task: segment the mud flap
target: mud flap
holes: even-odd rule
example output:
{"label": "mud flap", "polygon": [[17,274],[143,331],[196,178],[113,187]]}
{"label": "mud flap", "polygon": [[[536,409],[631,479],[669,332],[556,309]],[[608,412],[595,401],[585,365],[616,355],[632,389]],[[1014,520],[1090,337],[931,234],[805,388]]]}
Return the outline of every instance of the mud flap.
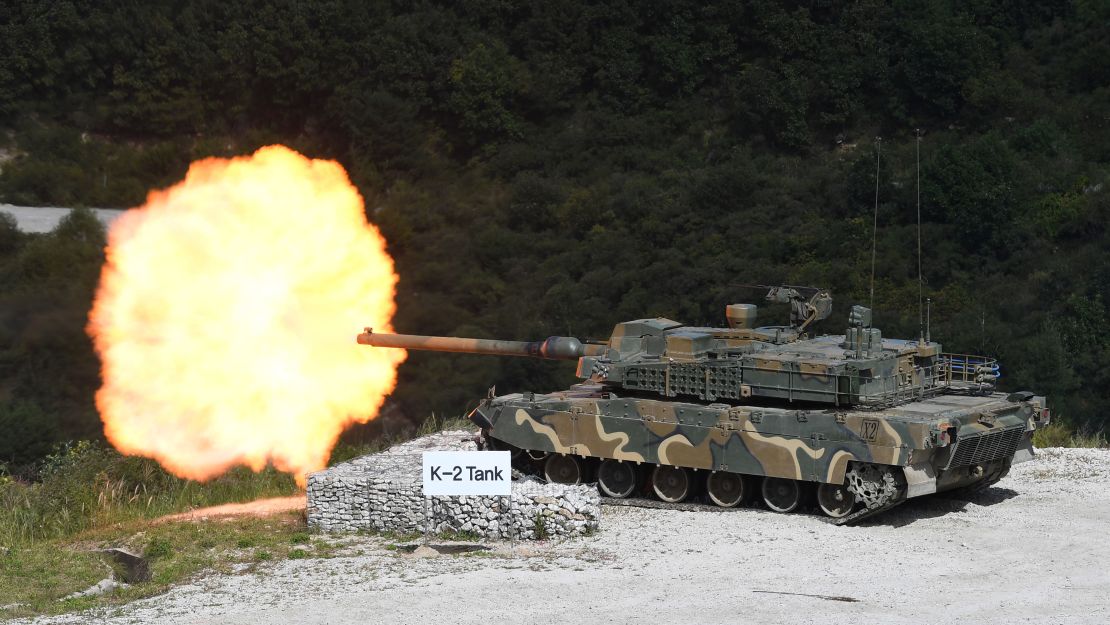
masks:
{"label": "mud flap", "polygon": [[1011,465],[1033,460],[1035,456],[1031,440],[1027,439],[1018,448],[1015,453],[1011,462]]}
{"label": "mud flap", "polygon": [[935,468],[931,461],[909,465],[904,467],[904,472],[907,485],[907,492],[906,497],[911,498],[935,493],[937,489]]}

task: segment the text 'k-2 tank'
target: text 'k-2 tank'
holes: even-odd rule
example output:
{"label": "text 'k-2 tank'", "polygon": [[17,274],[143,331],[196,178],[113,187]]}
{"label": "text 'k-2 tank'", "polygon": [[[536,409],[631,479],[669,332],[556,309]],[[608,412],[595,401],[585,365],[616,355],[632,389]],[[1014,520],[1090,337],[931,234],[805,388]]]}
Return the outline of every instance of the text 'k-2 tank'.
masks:
{"label": "text 'k-2 tank'", "polygon": [[871,325],[870,310],[854,305],[845,335],[807,337],[806,328],[829,315],[832,300],[825,290],[775,286],[766,299],[791,305],[790,326],[755,327],[756,307],[747,303],[726,306],[726,328],[691,327],[662,317],[617,323],[608,342],[586,343],[566,336],[526,342],[373,333],[369,328],[357,341],[372,346],[578,360],[578,376],[585,381],[561,392],[512,394],[487,398],[471,414],[488,448],[513,450],[516,467],[562,483],[595,482],[605,496],[623,498],[651,492],[663,502],[677,503],[702,493],[719,506],[732,507],[758,497],[773,511],[789,512],[803,507],[813,489],[819,509],[842,524],[881,512],[910,498],[952,489],[986,487],[1004,477],[1012,464],[1032,458],[1031,433],[1049,421],[1045,399],[1028,392],[993,393],[999,367],[992,359],[943,353],[936,342],[885,338]]}

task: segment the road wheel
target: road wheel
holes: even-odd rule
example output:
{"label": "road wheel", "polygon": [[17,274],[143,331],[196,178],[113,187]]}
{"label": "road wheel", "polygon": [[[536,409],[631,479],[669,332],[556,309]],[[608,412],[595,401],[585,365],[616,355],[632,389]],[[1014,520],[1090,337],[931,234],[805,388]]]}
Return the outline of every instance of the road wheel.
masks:
{"label": "road wheel", "polygon": [[548,482],[564,484],[578,484],[582,483],[583,472],[581,463],[576,456],[568,455],[552,454],[547,459],[544,465],[544,475]]}
{"label": "road wheel", "polygon": [[834,518],[842,518],[848,515],[854,508],[856,501],[855,496],[849,491],[845,485],[823,484],[818,485],[817,492],[817,499],[820,509],[828,516]]}
{"label": "road wheel", "polygon": [[601,493],[610,497],[619,498],[626,498],[634,492],[636,485],[636,470],[633,464],[611,459],[602,461],[598,468],[597,473],[598,487]]}
{"label": "road wheel", "polygon": [[683,468],[663,465],[659,465],[654,469],[652,477],[653,489],[659,499],[668,503],[677,503],[686,499],[690,492],[690,480],[688,471]]}
{"label": "road wheel", "polygon": [[802,498],[802,491],[798,482],[794,480],[775,478],[764,478],[762,486],[762,493],[764,501],[771,510],[782,513],[792,512],[800,506]]}
{"label": "road wheel", "polygon": [[746,481],[744,476],[734,473],[719,471],[713,471],[706,478],[706,490],[709,497],[716,505],[728,508],[735,507],[742,503],[746,495]]}

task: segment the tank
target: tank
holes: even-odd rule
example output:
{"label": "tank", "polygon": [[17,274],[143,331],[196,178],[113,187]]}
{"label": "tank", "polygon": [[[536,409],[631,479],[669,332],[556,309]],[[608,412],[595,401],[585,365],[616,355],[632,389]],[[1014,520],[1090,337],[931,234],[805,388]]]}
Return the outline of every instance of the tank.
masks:
{"label": "tank", "polygon": [[618,322],[608,340],[591,342],[565,336],[530,342],[375,333],[369,328],[356,339],[367,346],[577,360],[578,383],[563,391],[515,393],[484,398],[468,418],[480,428],[484,448],[513,451],[514,467],[556,483],[595,483],[602,494],[612,498],[651,497],[672,504],[694,499],[729,508],[756,501],[781,514],[814,508],[841,524],[862,520],[913,498],[956,489],[981,490],[1005,476],[1012,464],[1033,458],[1032,433],[1050,421],[1045,398],[1030,392],[996,392],[999,364],[991,358],[946,353],[924,333],[917,339],[890,339],[871,325],[871,310],[853,305],[844,334],[809,336],[811,325],[830,316],[832,298],[826,290],[774,286],[765,299],[791,306],[788,325],[758,326],[756,305],[734,303],[725,307],[726,327],[695,327],[661,317]]}

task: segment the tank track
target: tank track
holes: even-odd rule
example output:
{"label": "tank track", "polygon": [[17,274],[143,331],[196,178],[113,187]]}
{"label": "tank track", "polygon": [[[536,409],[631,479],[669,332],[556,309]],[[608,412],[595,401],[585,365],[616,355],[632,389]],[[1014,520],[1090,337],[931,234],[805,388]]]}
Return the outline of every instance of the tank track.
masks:
{"label": "tank track", "polygon": [[[602,495],[601,504],[606,506],[621,507],[629,507],[696,512],[722,513],[737,512],[772,514],[781,514],[755,505],[744,506],[733,508],[724,508],[703,502],[697,502],[669,503],[658,500],[641,497],[632,497],[619,499]],[[817,513],[812,513],[806,516],[812,516],[838,526],[850,525],[884,512],[902,503],[904,499],[876,508],[864,508],[840,519],[829,518]]]}
{"label": "tank track", "polygon": [[[864,504],[862,508],[840,518],[828,518],[817,511],[814,515],[838,526],[850,525],[877,515],[897,506],[906,500],[905,486],[900,476],[889,467],[864,463],[854,463],[846,475],[847,488]],[[598,489],[603,505],[686,511],[709,511],[724,512],[755,509],[772,512],[753,502],[734,508],[726,508],[713,505],[705,495],[698,495],[679,503],[671,503],[652,498],[637,496],[621,498],[609,497]],[[517,450],[513,463],[513,478],[526,476],[546,481],[540,462],[522,450]],[[485,440],[479,440],[480,448],[487,448]]]}
{"label": "tank track", "polygon": [[831,522],[839,526],[851,525],[885,512],[903,503],[907,499],[901,498],[877,507],[866,507],[856,511],[840,519],[827,519]]}
{"label": "tank track", "polygon": [[730,512],[744,510],[753,510],[753,508],[738,507],[734,508],[724,508],[701,502],[668,503],[659,500],[642,497],[614,498],[602,494],[601,499],[602,505],[618,507],[630,507],[671,510],[694,512],[708,511],[715,512]]}
{"label": "tank track", "polygon": [[846,474],[847,488],[864,506],[842,518],[831,520],[837,525],[848,525],[872,517],[899,505],[906,500],[906,491],[897,474],[888,466],[865,463],[852,463]]}

